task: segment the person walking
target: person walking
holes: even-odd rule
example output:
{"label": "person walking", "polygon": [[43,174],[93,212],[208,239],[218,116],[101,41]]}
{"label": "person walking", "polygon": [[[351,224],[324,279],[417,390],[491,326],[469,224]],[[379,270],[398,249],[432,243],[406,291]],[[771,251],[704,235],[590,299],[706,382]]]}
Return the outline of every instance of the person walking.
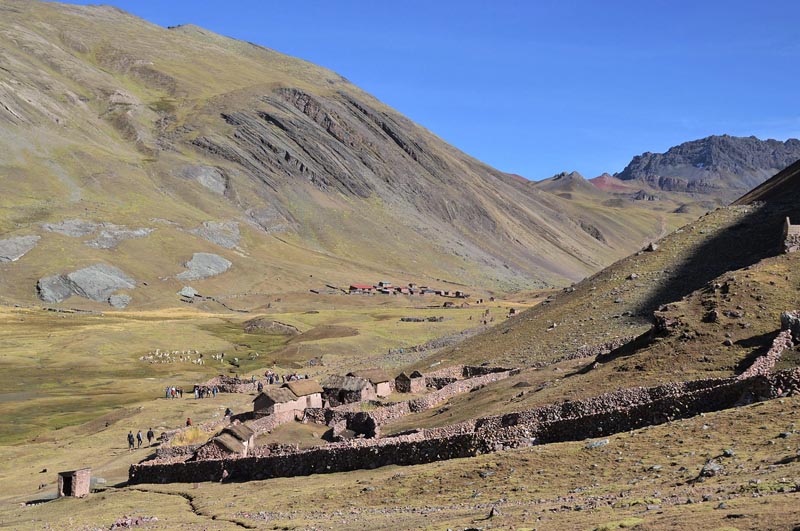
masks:
{"label": "person walking", "polygon": [[153,428],[149,428],[146,435],[148,440],[148,445],[151,445],[154,438],[154,433],[152,429]]}
{"label": "person walking", "polygon": [[187,418],[186,421],[186,425],[187,427],[192,426],[192,422],[191,418]]}
{"label": "person walking", "polygon": [[127,437],[129,449],[129,452],[132,452],[134,449],[134,436],[132,432],[133,431],[129,431]]}
{"label": "person walking", "polygon": [[142,442],[143,442],[143,438],[141,430],[138,430],[136,436],[137,444],[137,448],[141,448]]}

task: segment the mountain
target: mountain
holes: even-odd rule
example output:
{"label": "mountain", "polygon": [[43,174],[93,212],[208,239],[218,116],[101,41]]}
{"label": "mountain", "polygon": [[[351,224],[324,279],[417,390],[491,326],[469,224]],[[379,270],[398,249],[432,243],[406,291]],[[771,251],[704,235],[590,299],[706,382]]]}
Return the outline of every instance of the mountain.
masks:
{"label": "mountain", "polygon": [[665,153],[653,153],[647,152],[633,158],[623,171],[614,176],[624,181],[641,181],[661,190],[695,193],[719,197],[729,201],[764,181],[800,158],[800,140],[790,139],[784,142],[773,140],[761,140],[755,137],[738,137],[723,135],[708,137],[674,146]]}
{"label": "mountain", "polygon": [[[44,302],[100,309],[113,294],[116,306],[157,307],[177,302],[176,292],[189,282],[203,294],[261,304],[265,294],[392,278],[397,281],[470,285],[505,290],[540,288],[575,281],[645,244],[663,230],[663,214],[612,205],[593,210],[537,188],[519,177],[498,171],[464,154],[331,71],[249,43],[226,38],[191,25],[165,29],[111,7],[64,5],[16,0],[0,1],[0,186],[0,257],[0,300],[17,303]],[[672,228],[687,219],[678,217],[666,223]]]}

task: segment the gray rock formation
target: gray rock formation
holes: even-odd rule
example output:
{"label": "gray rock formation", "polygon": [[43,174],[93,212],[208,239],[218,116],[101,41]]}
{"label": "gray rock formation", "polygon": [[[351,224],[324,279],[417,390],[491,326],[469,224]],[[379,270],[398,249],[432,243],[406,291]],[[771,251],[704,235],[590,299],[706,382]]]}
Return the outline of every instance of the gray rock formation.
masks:
{"label": "gray rock formation", "polygon": [[755,137],[736,137],[723,135],[708,137],[674,146],[665,153],[644,153],[633,158],[623,171],[616,175],[619,179],[628,180],[638,179],[663,190],[707,193],[728,197],[735,197],[756,186],[800,158],[800,140],[790,139],[785,142],[774,140],[761,140]]}
{"label": "gray rock formation", "polygon": [[84,237],[100,232],[95,238],[86,242],[88,246],[100,249],[108,249],[115,248],[122,240],[145,237],[155,229],[147,228],[131,229],[125,226],[116,225],[111,223],[101,223],[78,219],[73,219],[54,223],[46,223],[41,226],[44,230],[61,234],[72,237]]}
{"label": "gray rock formation", "polygon": [[101,249],[109,249],[114,248],[122,241],[128,239],[140,238],[148,236],[155,229],[147,228],[130,229],[124,226],[119,226],[110,224],[105,226],[97,237],[92,240],[87,241],[85,244],[91,247]]}
{"label": "gray rock formation", "polygon": [[[99,302],[108,302],[113,293],[122,289],[133,289],[137,286],[134,280],[118,268],[100,263],[63,275],[50,276],[40,279],[37,284],[37,292],[40,299],[46,302],[61,302],[74,294],[89,299]],[[115,299],[117,303],[122,299]]]}
{"label": "gray rock formation", "polygon": [[178,296],[179,295],[186,298],[192,298],[199,294],[199,292],[193,288],[189,286],[185,286],[178,292]]}
{"label": "gray rock formation", "polygon": [[7,239],[0,240],[0,263],[5,262],[12,262],[17,260],[34,248],[40,239],[40,236],[20,236]]}
{"label": "gray rock formation", "polygon": [[241,236],[238,223],[233,221],[223,222],[209,221],[205,221],[198,227],[189,231],[191,233],[199,236],[208,241],[226,248],[231,249],[235,248],[240,242]]}
{"label": "gray rock formation", "polygon": [[192,259],[185,264],[187,270],[177,275],[177,278],[181,280],[197,280],[212,277],[227,271],[233,265],[230,261],[218,255],[210,253],[194,253]]}
{"label": "gray rock formation", "polygon": [[56,223],[46,223],[42,224],[42,227],[45,231],[57,233],[72,237],[82,237],[90,235],[96,232],[102,225],[96,222],[78,219],[73,219],[71,220],[66,220]]}
{"label": "gray rock formation", "polygon": [[122,294],[118,295],[113,295],[108,298],[108,302],[112,307],[120,309],[127,307],[130,303],[132,299],[130,296]]}
{"label": "gray rock formation", "polygon": [[215,193],[220,195],[224,195],[228,187],[228,180],[219,169],[208,166],[191,165],[184,167],[179,171],[179,175],[184,178],[193,180]]}
{"label": "gray rock formation", "polygon": [[56,275],[42,278],[37,283],[36,289],[38,296],[42,301],[50,303],[58,303],[68,298],[72,295],[72,291],[64,276],[60,275]]}

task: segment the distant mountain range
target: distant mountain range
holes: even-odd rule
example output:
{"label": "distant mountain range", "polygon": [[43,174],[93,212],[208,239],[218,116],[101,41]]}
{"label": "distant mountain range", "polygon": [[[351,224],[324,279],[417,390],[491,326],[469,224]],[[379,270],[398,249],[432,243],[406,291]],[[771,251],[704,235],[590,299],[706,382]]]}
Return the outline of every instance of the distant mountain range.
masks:
{"label": "distant mountain range", "polygon": [[709,137],[680,144],[671,148],[665,153],[644,153],[633,158],[623,171],[614,176],[622,181],[643,183],[660,190],[703,194],[727,200],[732,200],[765,181],[800,158],[800,140],[790,139],[784,142],[773,140],[761,140],[755,137],[738,137],[723,135]]}

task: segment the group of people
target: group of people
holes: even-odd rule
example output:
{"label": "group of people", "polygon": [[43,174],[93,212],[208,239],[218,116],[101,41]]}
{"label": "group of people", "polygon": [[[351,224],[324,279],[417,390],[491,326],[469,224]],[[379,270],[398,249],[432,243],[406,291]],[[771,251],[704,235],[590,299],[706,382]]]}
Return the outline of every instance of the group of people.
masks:
{"label": "group of people", "polygon": [[[142,431],[139,429],[134,437],[132,430],[129,430],[127,437],[129,452],[131,452],[135,449],[141,448],[143,442],[143,438]],[[152,445],[152,442],[155,437],[155,435],[151,427],[146,433],[146,437],[148,442],[148,446]]]}
{"label": "group of people", "polygon": [[169,399],[182,398],[183,394],[183,390],[181,387],[169,386],[165,388],[165,398]]}
{"label": "group of people", "polygon": [[215,385],[211,386],[199,385],[195,384],[194,389],[194,395],[195,399],[207,398],[211,397],[216,398],[219,391],[219,387]]}

